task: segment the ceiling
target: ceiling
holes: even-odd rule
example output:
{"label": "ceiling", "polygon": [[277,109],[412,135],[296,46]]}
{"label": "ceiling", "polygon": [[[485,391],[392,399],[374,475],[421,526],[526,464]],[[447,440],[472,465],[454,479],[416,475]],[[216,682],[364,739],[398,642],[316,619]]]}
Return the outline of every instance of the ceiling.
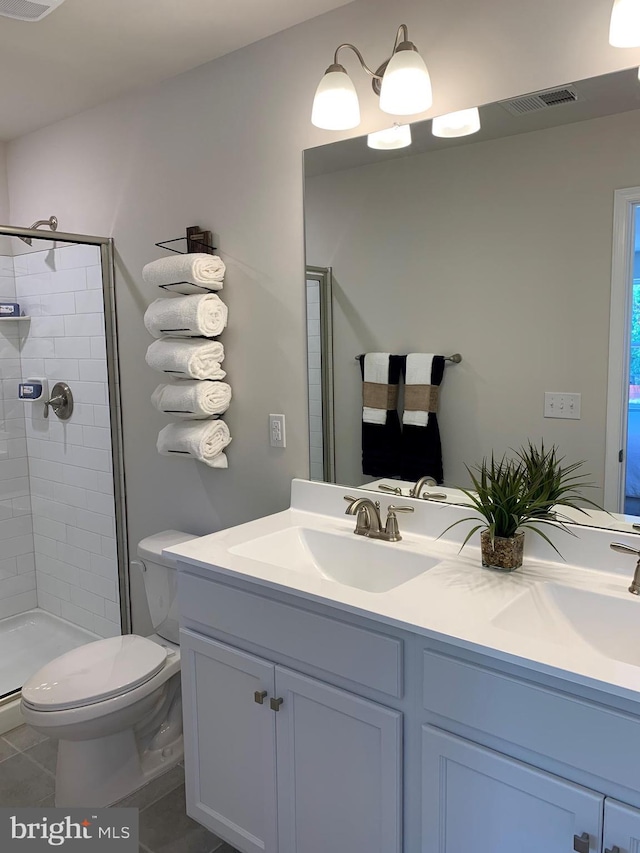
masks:
{"label": "ceiling", "polygon": [[306,20],[346,4],[352,0],[67,0],[40,22],[23,22],[0,17],[0,78],[4,82],[0,94],[0,140],[9,140],[136,88],[152,84],[202,64]]}

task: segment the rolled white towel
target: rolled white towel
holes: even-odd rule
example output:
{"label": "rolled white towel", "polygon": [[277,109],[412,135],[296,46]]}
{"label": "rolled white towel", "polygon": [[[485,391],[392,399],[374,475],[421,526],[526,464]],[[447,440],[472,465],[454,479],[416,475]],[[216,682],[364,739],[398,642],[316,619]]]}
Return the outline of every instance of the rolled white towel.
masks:
{"label": "rolled white towel", "polygon": [[161,412],[186,419],[195,419],[208,418],[214,415],[223,413],[228,409],[232,394],[231,387],[225,382],[186,380],[173,385],[165,384],[158,385],[151,398],[155,408]]}
{"label": "rolled white towel", "polygon": [[228,465],[226,456],[222,451],[227,447],[231,440],[228,427],[223,420],[216,419],[196,424],[186,423],[170,424],[162,429],[158,435],[157,446],[158,452],[163,455],[190,455],[210,466],[226,468]]}
{"label": "rolled white towel", "polygon": [[158,371],[178,378],[220,380],[226,376],[226,372],[220,368],[220,364],[224,359],[224,347],[220,342],[197,339],[193,340],[170,338],[155,341],[148,347],[145,359],[147,364],[152,368]]}
{"label": "rolled white towel", "polygon": [[224,277],[226,268],[224,263],[218,256],[204,253],[189,253],[162,258],[148,264],[143,268],[142,276],[145,283],[165,288],[176,284],[178,290],[181,290],[180,285],[190,285],[199,291],[206,290],[220,290],[223,286]]}
{"label": "rolled white towel", "polygon": [[187,337],[194,337],[198,336],[213,337],[221,334],[227,324],[228,308],[216,294],[193,295],[171,298],[159,298],[149,305],[144,316],[144,323],[147,330],[153,337],[160,338],[164,336]]}

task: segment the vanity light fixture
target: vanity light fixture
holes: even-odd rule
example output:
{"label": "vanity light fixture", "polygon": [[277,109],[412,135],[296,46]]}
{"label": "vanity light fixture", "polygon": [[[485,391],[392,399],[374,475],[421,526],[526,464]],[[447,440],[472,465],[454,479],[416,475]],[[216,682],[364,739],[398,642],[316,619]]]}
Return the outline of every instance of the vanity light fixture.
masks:
{"label": "vanity light fixture", "polygon": [[373,149],[384,150],[392,150],[399,149],[410,146],[412,141],[410,127],[408,124],[402,125],[395,123],[392,127],[368,134],[367,139],[367,146]]}
{"label": "vanity light fixture", "polygon": [[437,137],[450,138],[460,137],[472,134],[478,132],[481,126],[478,107],[468,109],[454,112],[440,116],[434,118],[432,122],[432,134]]}
{"label": "vanity light fixture", "polygon": [[611,15],[609,38],[610,44],[615,47],[640,47],[640,0],[615,0]]}
{"label": "vanity light fixture", "polygon": [[392,54],[375,72],[368,67],[360,51],[353,44],[343,43],[336,49],[333,62],[327,69],[316,91],[312,111],[312,123],[321,129],[334,130],[345,130],[357,127],[360,122],[360,112],[356,90],[343,65],[337,61],[340,50],[348,48],[357,56],[362,68],[372,79],[373,90],[380,98],[380,108],[385,112],[395,115],[413,115],[426,111],[432,104],[432,89],[429,73],[423,60],[413,43],[408,40],[408,27],[402,23],[397,32]]}

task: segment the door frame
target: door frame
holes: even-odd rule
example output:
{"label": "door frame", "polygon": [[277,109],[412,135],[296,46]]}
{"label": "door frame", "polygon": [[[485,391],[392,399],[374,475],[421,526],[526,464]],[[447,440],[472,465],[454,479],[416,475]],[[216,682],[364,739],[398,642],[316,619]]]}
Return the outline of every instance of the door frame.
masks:
{"label": "door frame", "polygon": [[306,281],[315,281],[319,283],[320,301],[321,368],[323,453],[323,470],[324,482],[336,483],[335,462],[334,390],[333,370],[333,276],[331,267],[322,267],[306,265]]}
{"label": "door frame", "polygon": [[614,191],[614,202],[610,318],[605,460],[604,495],[604,507],[611,512],[624,512],[627,441],[627,424],[629,393],[630,326],[633,272],[633,249],[635,236],[634,207],[640,204],[640,187],[632,187]]}

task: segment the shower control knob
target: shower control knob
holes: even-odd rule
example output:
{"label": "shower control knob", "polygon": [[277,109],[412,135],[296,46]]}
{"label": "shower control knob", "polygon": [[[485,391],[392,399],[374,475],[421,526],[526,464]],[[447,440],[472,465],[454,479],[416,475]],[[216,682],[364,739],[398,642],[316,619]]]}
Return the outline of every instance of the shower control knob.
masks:
{"label": "shower control knob", "polygon": [[51,397],[45,403],[44,417],[48,418],[49,407],[51,408],[56,416],[61,420],[67,420],[72,416],[74,405],[73,396],[70,387],[64,382],[57,382],[52,389]]}

